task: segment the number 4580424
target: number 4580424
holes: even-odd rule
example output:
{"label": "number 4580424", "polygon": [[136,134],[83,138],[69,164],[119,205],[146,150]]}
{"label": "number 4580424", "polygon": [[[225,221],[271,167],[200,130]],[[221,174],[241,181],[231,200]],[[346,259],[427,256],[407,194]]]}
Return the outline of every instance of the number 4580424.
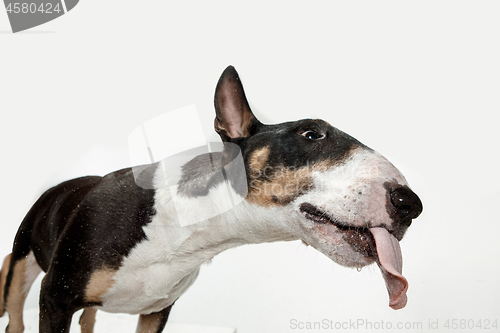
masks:
{"label": "number 4580424", "polygon": [[494,330],[498,329],[497,319],[492,320],[486,319],[480,320],[468,319],[470,320],[462,319],[447,319],[444,325],[444,328],[449,329],[455,330],[462,329],[462,330],[466,329],[470,330],[474,329],[479,330],[487,330],[494,329]]}
{"label": "number 4580424", "polygon": [[62,10],[58,2],[55,6],[51,3],[41,3],[39,6],[35,3],[9,3],[6,9],[8,13],[25,13],[23,14],[32,13],[45,13],[49,14],[56,13],[60,13]]}

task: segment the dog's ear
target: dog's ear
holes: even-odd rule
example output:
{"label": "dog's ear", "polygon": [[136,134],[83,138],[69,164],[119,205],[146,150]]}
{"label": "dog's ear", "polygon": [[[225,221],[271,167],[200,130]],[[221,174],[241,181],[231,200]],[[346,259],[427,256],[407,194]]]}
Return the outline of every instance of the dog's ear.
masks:
{"label": "dog's ear", "polygon": [[247,137],[251,135],[254,128],[260,123],[253,114],[251,110],[245,95],[244,90],[237,72],[233,66],[228,66],[222,74],[219,80],[216,88],[214,101],[216,113],[216,117],[214,123],[215,130],[224,142],[230,141],[230,139]]}

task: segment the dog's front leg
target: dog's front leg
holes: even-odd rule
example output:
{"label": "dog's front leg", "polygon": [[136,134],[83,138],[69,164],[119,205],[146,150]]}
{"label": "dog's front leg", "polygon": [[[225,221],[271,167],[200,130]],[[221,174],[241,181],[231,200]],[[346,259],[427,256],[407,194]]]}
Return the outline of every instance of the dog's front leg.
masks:
{"label": "dog's front leg", "polygon": [[66,301],[62,301],[67,299],[63,293],[56,290],[48,285],[47,280],[47,274],[42,281],[39,306],[40,307],[39,322],[39,333],[69,333],[72,316],[79,309],[72,306]]}
{"label": "dog's front leg", "polygon": [[71,319],[75,311],[70,310],[66,307],[59,304],[52,299],[45,297],[41,296],[40,301],[40,307],[39,330],[40,333],[69,333],[70,329]]}
{"label": "dog's front leg", "polygon": [[159,312],[153,313],[146,315],[140,315],[136,333],[161,333],[165,326],[168,319],[169,314],[173,304]]}
{"label": "dog's front leg", "polygon": [[68,311],[68,309],[55,302],[51,299],[41,297],[40,304],[39,333],[69,333],[70,329],[71,319],[75,311]]}

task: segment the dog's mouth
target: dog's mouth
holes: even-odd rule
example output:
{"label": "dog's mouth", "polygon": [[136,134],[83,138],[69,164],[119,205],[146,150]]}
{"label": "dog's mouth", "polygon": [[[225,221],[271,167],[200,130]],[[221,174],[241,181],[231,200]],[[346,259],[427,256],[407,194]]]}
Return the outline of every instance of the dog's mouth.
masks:
{"label": "dog's mouth", "polygon": [[408,282],[402,275],[402,255],[398,239],[386,229],[381,227],[354,227],[337,220],[317,207],[309,203],[301,203],[300,210],[306,218],[316,223],[323,224],[331,224],[342,233],[342,239],[351,246],[354,250],[362,255],[367,259],[376,261],[383,275],[389,295],[390,301],[389,306],[394,309],[401,309],[406,305],[407,301],[406,293],[408,286]]}
{"label": "dog's mouth", "polygon": [[300,210],[306,218],[320,224],[332,224],[343,233],[343,240],[347,242],[355,251],[367,258],[375,259],[376,255],[376,248],[375,241],[368,227],[358,227],[350,226],[343,222],[336,219],[317,207],[309,203],[301,203]]}

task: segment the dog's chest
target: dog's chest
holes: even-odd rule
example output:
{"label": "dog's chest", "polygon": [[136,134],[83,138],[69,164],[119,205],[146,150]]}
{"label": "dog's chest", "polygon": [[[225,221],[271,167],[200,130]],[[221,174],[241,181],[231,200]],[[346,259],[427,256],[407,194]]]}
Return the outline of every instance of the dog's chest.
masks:
{"label": "dog's chest", "polygon": [[156,267],[151,268],[138,273],[136,276],[124,276],[118,272],[115,284],[109,292],[103,297],[102,310],[108,312],[138,314],[147,314],[160,311],[171,305],[193,284],[199,273],[199,268],[174,283],[169,283],[168,279],[162,279],[163,273]]}
{"label": "dog's chest", "polygon": [[159,311],[169,306],[187,290],[194,282],[198,275],[200,265],[194,265],[187,263],[172,256],[172,244],[168,244],[168,239],[164,234],[168,232],[168,228],[156,226],[154,222],[144,229],[148,238],[137,245],[123,261],[122,265],[115,273],[113,277],[113,285],[102,298],[102,310],[109,312],[122,312],[134,314],[146,314]]}
{"label": "dog's chest", "polygon": [[147,314],[160,311],[171,305],[193,284],[199,273],[199,268],[174,283],[168,281],[162,268],[156,267],[152,267],[137,273],[135,276],[125,276],[122,272],[118,272],[115,284],[109,292],[103,297],[102,310],[108,312],[138,314]]}

